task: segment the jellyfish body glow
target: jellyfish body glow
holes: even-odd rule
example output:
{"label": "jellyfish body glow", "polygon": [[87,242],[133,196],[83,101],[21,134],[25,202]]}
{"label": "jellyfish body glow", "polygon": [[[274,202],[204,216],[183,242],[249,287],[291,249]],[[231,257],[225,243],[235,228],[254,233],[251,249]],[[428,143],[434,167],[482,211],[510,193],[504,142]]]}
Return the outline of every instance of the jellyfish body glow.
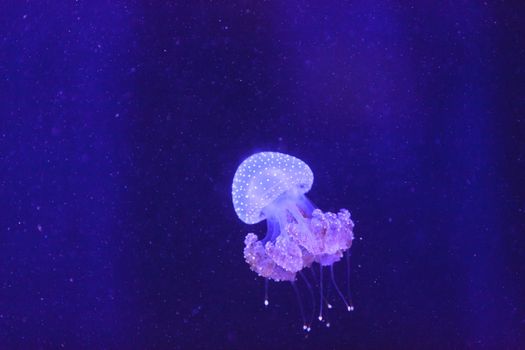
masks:
{"label": "jellyfish body glow", "polygon": [[[320,266],[320,286],[322,295],[322,266],[332,267],[352,245],[354,224],[347,209],[342,209],[336,214],[328,212],[324,213],[313,204],[305,195],[312,187],[314,176],[308,165],[300,159],[286,154],[274,152],[260,152],[249,157],[242,162],[235,173],[232,186],[232,198],[235,211],[240,219],[247,224],[254,224],[263,220],[267,220],[267,234],[261,241],[255,233],[248,233],[245,238],[244,258],[252,270],[262,277],[276,281],[295,281],[297,273],[317,262]],[[344,300],[348,309],[354,309],[342,294],[332,278],[335,287]],[[322,319],[322,310],[323,296],[321,295],[320,315],[318,319]]]}

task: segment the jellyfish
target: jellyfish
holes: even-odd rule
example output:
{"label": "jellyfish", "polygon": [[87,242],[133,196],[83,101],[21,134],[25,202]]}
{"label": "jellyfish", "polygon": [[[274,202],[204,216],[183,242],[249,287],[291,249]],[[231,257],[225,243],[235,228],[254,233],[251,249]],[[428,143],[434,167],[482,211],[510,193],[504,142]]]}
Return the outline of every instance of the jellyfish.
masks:
{"label": "jellyfish", "polygon": [[[334,278],[333,265],[341,260],[352,244],[354,224],[348,210],[342,209],[337,213],[323,212],[312,203],[305,195],[312,187],[314,178],[312,170],[305,162],[293,156],[275,152],[261,152],[252,155],[242,162],[234,175],[232,187],[232,197],[234,209],[240,220],[247,224],[256,224],[266,219],[267,233],[261,240],[255,233],[248,233],[244,240],[244,258],[250,269],[265,279],[266,285],[268,280],[291,282],[300,300],[300,296],[295,285],[298,273],[312,294],[312,285],[318,285],[320,290],[319,314],[318,319],[323,322],[323,303],[331,308],[331,304],[327,302],[323,293],[323,267],[330,267],[332,284],[344,303],[348,311],[352,311],[353,307],[350,295],[344,296]],[[312,267],[315,263],[319,265],[319,275],[312,274],[318,283],[311,283],[302,271]],[[311,327],[311,321],[307,322],[304,316],[302,301],[300,307],[303,319],[303,329],[309,331]],[[265,305],[269,304],[265,295]]]}

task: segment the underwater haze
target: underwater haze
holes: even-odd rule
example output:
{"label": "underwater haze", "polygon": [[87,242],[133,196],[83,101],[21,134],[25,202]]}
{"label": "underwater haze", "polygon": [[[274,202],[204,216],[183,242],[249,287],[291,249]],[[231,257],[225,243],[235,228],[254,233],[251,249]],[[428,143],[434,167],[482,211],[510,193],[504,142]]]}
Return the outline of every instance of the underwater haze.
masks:
{"label": "underwater haze", "polygon": [[[0,2],[0,349],[523,349],[525,340],[525,4],[518,1],[308,1],[5,1]],[[278,152],[296,157],[309,166],[316,178],[306,198],[324,211],[348,210],[354,223],[349,275],[344,260],[333,265],[335,278],[343,292],[351,291],[354,310],[350,313],[332,286],[326,269],[325,313],[319,322],[319,264],[304,267],[316,299],[311,304],[308,286],[298,277],[296,295],[290,281],[269,281],[265,306],[265,280],[252,270],[242,254],[248,232],[264,238],[267,223],[248,225],[238,219],[232,200],[232,184],[238,165],[257,152]],[[304,330],[300,304],[306,319],[315,311],[310,331]]]}

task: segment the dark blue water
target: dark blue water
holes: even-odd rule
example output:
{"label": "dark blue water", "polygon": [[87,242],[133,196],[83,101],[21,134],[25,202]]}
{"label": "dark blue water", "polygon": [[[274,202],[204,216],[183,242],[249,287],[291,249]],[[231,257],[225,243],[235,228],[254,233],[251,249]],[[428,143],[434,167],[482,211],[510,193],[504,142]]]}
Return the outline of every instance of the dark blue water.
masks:
{"label": "dark blue water", "polygon": [[[293,2],[239,2],[84,1],[2,1],[0,7],[0,349],[387,349],[517,349],[525,346],[525,125],[525,5],[475,1],[408,3],[360,1],[330,4]],[[231,182],[238,163],[251,154],[261,150],[289,153],[308,162],[316,177],[308,197],[325,211],[348,207],[356,223],[350,279],[356,310],[349,315],[335,301],[329,330],[317,323],[305,338],[294,293],[289,284],[270,283],[270,309],[263,309],[263,281],[250,271],[241,254],[245,233],[264,234],[265,224],[249,227],[237,219],[231,203]],[[344,268],[336,269],[344,284]]]}

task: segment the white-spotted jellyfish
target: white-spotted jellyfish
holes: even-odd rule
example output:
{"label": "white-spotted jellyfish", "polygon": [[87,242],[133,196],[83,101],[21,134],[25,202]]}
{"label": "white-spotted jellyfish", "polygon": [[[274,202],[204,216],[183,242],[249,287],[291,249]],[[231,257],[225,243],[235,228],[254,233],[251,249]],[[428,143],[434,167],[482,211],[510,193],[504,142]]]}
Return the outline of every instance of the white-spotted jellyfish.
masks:
{"label": "white-spotted jellyfish", "polygon": [[[252,270],[265,279],[265,306],[269,303],[267,293],[268,280],[291,282],[298,299],[305,331],[310,331],[314,312],[318,309],[318,319],[330,327],[323,314],[323,305],[333,308],[323,288],[323,267],[329,266],[332,285],[349,312],[353,310],[349,286],[349,250],[352,244],[354,224],[347,209],[341,209],[338,213],[324,212],[317,208],[305,195],[312,187],[314,176],[309,166],[300,159],[286,154],[274,152],[260,152],[249,157],[242,162],[235,173],[232,186],[232,198],[235,212],[242,221],[248,224],[254,224],[266,219],[267,225],[267,233],[261,241],[255,233],[248,233],[245,238],[244,258]],[[335,280],[333,265],[342,259],[345,254],[347,258],[347,296],[342,292]],[[306,319],[301,295],[296,285],[297,273],[301,277],[308,290],[312,300],[312,317]],[[310,278],[303,273],[304,269],[312,267],[314,263],[319,264],[319,274],[312,270]],[[319,307],[315,306],[312,289],[317,286],[320,291]]]}

